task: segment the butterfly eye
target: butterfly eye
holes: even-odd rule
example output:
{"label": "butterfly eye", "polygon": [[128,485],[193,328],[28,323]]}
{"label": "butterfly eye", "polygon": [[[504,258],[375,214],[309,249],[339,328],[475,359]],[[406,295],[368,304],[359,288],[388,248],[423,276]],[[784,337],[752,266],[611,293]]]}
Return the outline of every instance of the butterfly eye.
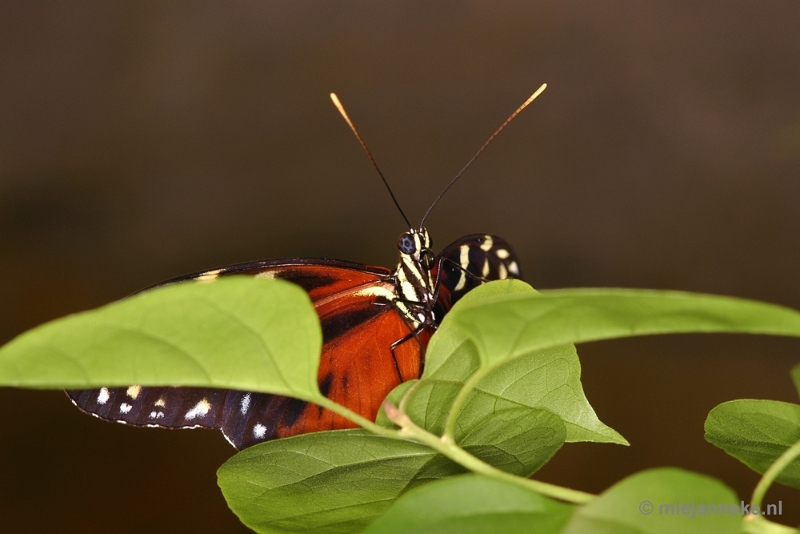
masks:
{"label": "butterfly eye", "polygon": [[408,233],[403,233],[400,237],[398,241],[398,247],[401,252],[405,254],[413,254],[416,250],[416,245],[414,240],[412,236]]}
{"label": "butterfly eye", "polygon": [[430,271],[433,267],[435,262],[435,257],[433,253],[430,249],[423,249],[420,253],[420,261],[422,266],[426,271]]}

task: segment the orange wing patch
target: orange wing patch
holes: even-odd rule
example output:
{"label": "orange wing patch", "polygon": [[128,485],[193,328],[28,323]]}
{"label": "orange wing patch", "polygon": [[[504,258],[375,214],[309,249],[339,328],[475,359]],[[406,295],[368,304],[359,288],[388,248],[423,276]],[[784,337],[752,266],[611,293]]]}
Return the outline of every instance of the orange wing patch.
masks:
{"label": "orange wing patch", "polygon": [[[415,336],[411,327],[398,310],[378,291],[364,292],[362,286],[325,299],[317,309],[322,325],[324,342],[318,376],[321,391],[330,399],[349,408],[362,416],[374,421],[382,402],[391,390],[402,382],[420,377],[422,371],[424,348],[433,332],[428,327]],[[293,424],[278,429],[278,437],[284,437],[309,432],[357,427],[353,422],[315,405],[308,404]]]}

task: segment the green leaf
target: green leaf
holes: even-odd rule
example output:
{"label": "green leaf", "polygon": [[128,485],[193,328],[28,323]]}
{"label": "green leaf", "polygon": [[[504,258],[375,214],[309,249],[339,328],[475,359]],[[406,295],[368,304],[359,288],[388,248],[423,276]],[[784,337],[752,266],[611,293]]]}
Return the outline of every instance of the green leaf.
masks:
{"label": "green leaf", "polygon": [[741,502],[733,491],[718,480],[702,475],[674,468],[662,468],[644,471],[630,476],[608,489],[595,500],[577,510],[562,534],[740,534],[742,518]]}
{"label": "green leaf", "polygon": [[460,446],[476,457],[493,466],[515,475],[528,477],[548,462],[564,443],[566,434],[565,426],[561,418],[549,411],[526,408],[513,408],[503,411],[496,412],[490,417],[477,418],[468,430],[462,427],[456,439]]}
{"label": "green leaf", "polygon": [[530,353],[506,363],[491,371],[478,385],[473,394],[465,404],[459,419],[474,417],[473,412],[481,413],[490,405],[499,410],[512,405],[547,409],[560,417],[566,425],[566,442],[589,441],[628,445],[627,441],[615,431],[601,422],[585,396],[580,379],[581,370],[578,355],[573,344]]}
{"label": "green leaf", "polygon": [[455,320],[477,345],[482,366],[490,366],[535,351],[571,343],[652,334],[700,332],[729,332],[800,336],[800,312],[776,305],[728,297],[665,291],[613,289],[548,290],[537,294],[524,294],[490,298],[452,311]]}
{"label": "green leaf", "polygon": [[306,293],[295,284],[247,277],[227,277],[208,283],[179,283],[147,291],[97,309],[61,318],[26,332],[0,348],[0,385],[39,388],[85,388],[131,384],[203,386],[268,392],[310,400],[320,399],[317,377],[322,338],[318,318]]}
{"label": "green leaf", "polygon": [[[559,416],[566,423],[566,442],[586,441],[616,443],[627,445],[627,441],[614,430],[600,422],[585,396],[580,381],[580,364],[575,347],[570,345],[537,352],[516,359],[501,365],[486,376],[477,386],[467,399],[457,421],[457,433],[474,425],[476,421],[491,417],[496,413],[512,408],[545,409]],[[463,381],[440,379],[421,380],[411,398],[406,411],[417,424],[437,435],[441,435],[451,403],[463,385]],[[389,399],[396,404],[408,386],[404,385],[390,395]]]}
{"label": "green leaf", "polygon": [[511,534],[558,534],[573,512],[574,507],[554,501],[515,485],[478,475],[464,475],[432,483],[409,492],[399,499],[388,511],[365,530],[364,534],[395,534],[410,533],[447,534],[455,532],[466,534],[494,533],[499,532]]}
{"label": "green leaf", "polygon": [[800,365],[797,365],[792,368],[791,372],[791,376],[794,384],[798,392],[798,395],[800,395]]}
{"label": "green leaf", "polygon": [[[525,407],[546,409],[556,414],[564,420],[567,431],[566,442],[586,441],[628,444],[623,437],[600,421],[585,396],[580,381],[580,363],[574,345],[565,345],[541,351],[535,351],[499,366],[480,382],[462,410],[457,424],[469,428],[478,420],[489,417],[494,413],[512,408]],[[517,280],[506,280],[482,285],[468,293],[445,318],[426,351],[425,373],[406,411],[416,423],[432,433],[441,434],[451,404],[466,379],[480,368],[480,359],[475,346],[466,333],[453,318],[463,308],[498,296],[527,295],[535,292],[529,285]],[[410,384],[400,385],[389,397],[392,402],[397,403]],[[385,417],[381,416],[378,423],[390,425]]]}
{"label": "green leaf", "polygon": [[[770,400],[737,400],[724,403],[712,409],[705,422],[706,440],[733,456],[758,473],[763,474],[786,450],[800,439],[800,405]],[[776,481],[800,489],[800,460],[795,460],[777,477]]]}
{"label": "green leaf", "polygon": [[[382,513],[403,493],[424,483],[463,473],[465,469],[423,445],[377,436],[362,430],[317,433],[276,440],[245,449],[223,465],[218,472],[218,482],[230,507],[247,526],[259,532],[306,532],[335,533],[356,531]],[[484,461],[514,474],[528,476],[545,463],[563,445],[564,425],[558,417],[545,410],[506,410],[472,429],[462,438],[465,450]]]}
{"label": "green leaf", "polygon": [[218,471],[218,483],[229,506],[245,525],[260,533],[297,532],[315,532],[323,534],[356,532],[385,511],[400,494],[419,483],[463,472],[463,468],[439,456],[431,448],[408,441],[400,441],[374,435],[362,430],[349,430],[302,435],[273,441],[248,448],[228,460]]}

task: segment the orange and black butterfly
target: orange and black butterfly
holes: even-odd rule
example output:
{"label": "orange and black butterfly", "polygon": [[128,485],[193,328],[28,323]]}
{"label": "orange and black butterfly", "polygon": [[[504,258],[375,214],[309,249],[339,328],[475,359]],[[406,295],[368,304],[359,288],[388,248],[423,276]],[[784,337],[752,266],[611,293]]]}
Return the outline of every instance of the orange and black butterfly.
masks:
{"label": "orange and black butterfly", "polygon": [[[421,377],[428,341],[452,306],[470,290],[487,281],[521,277],[517,258],[509,243],[496,236],[479,234],[462,237],[434,256],[430,237],[423,225],[427,213],[418,229],[411,228],[398,239],[399,261],[396,270],[331,259],[299,259],[255,261],[177,277],[157,285],[188,281],[208,281],[228,275],[245,275],[284,280],[297,284],[308,293],[321,322],[323,342],[318,378],[320,390],[325,396],[374,421],[384,399],[393,388],[405,381]],[[356,427],[349,420],[306,401],[271,394],[207,388],[134,386],[66,391],[74,404],[83,411],[102,419],[143,427],[184,428],[219,428],[234,447],[241,449],[272,439],[312,432]],[[474,160],[505,125],[544,89],[544,85],[494,133],[470,162]],[[335,103],[372,159],[371,154],[333,94]],[[449,188],[470,163],[449,183]]]}

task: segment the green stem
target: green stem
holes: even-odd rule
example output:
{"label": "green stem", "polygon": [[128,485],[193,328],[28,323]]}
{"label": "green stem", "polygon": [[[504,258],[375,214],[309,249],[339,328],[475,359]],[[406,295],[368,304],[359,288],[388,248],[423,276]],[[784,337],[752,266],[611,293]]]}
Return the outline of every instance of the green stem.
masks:
{"label": "green stem", "polygon": [[491,369],[487,367],[479,370],[470,376],[459,391],[451,406],[445,423],[444,432],[442,439],[445,443],[451,444],[455,444],[455,427],[457,419],[460,414],[461,410],[469,395],[476,386],[488,373]]}
{"label": "green stem", "polygon": [[455,444],[446,441],[444,436],[439,438],[418,426],[404,413],[387,401],[384,401],[384,409],[390,420],[401,427],[399,433],[403,438],[410,439],[427,445],[438,452],[470,470],[496,479],[505,481],[546,496],[575,504],[585,504],[595,499],[595,495],[509,474],[490,465],[473,456]]}
{"label": "green stem", "polygon": [[383,427],[369,420],[347,408],[327,398],[314,399],[312,402],[344,417],[375,434],[392,439],[406,439],[402,436],[400,431]]}
{"label": "green stem", "polygon": [[765,472],[755,488],[751,500],[751,505],[756,506],[761,509],[763,499],[768,489],[780,473],[793,461],[800,456],[800,440],[790,447],[782,454],[778,458]]}
{"label": "green stem", "polygon": [[[782,454],[778,458],[766,471],[761,478],[755,488],[751,500],[751,507],[762,510],[762,505],[763,499],[771,485],[784,469],[793,461],[800,456],[800,440],[790,447]],[[743,532],[747,534],[783,534],[798,533],[797,529],[769,521],[761,515],[757,515],[750,513],[743,519]]]}
{"label": "green stem", "polygon": [[421,386],[422,380],[416,380],[406,391],[403,395],[400,401],[398,406],[401,411],[405,413],[409,401],[414,392]]}

